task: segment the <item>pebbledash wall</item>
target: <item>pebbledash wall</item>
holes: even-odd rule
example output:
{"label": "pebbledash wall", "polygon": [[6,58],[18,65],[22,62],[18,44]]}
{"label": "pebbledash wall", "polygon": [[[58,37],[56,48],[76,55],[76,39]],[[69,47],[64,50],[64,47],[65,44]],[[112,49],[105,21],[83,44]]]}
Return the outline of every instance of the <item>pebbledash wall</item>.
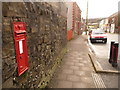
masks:
{"label": "pebbledash wall", "polygon": [[[55,68],[60,61],[66,50],[67,38],[67,9],[66,5],[62,2],[50,2],[52,3],[46,2],[3,2],[2,5],[3,6],[2,11],[2,61],[2,87],[5,88],[30,88],[45,87],[53,73],[55,69]],[[14,22],[25,22],[27,26],[27,41],[29,64],[29,68],[23,75],[19,76],[18,77],[17,70],[17,66],[16,62],[15,51],[13,34],[13,30],[12,23]],[[61,9],[63,8],[64,10]]]}

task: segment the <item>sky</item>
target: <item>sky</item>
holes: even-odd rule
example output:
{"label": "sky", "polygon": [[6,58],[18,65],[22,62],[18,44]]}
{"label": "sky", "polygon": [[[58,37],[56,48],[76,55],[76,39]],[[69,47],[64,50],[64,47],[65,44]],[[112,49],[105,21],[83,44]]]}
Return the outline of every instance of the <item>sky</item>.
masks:
{"label": "sky", "polygon": [[[118,11],[118,3],[120,0],[88,0],[89,4],[88,5],[88,18],[97,18],[104,17],[108,17],[114,13]],[[82,17],[85,18],[86,18],[86,12],[87,8],[86,10],[87,6],[87,0],[74,0],[72,1],[76,1],[82,11]]]}

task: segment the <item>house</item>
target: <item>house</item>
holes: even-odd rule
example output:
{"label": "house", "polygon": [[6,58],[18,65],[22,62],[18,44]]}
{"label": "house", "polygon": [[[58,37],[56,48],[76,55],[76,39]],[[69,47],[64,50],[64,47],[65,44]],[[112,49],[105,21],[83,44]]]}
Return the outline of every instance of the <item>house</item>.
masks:
{"label": "house", "polygon": [[102,19],[99,24],[99,28],[100,28],[106,32],[109,32],[109,27],[108,18],[104,18],[106,19]]}
{"label": "house", "polygon": [[80,31],[81,29],[80,30],[81,26],[81,11],[79,7],[76,2],[66,2],[68,8],[67,17],[67,39],[70,40],[81,33]]}
{"label": "house", "polygon": [[109,32],[112,33],[118,33],[118,12],[115,13],[108,17],[109,28]]}

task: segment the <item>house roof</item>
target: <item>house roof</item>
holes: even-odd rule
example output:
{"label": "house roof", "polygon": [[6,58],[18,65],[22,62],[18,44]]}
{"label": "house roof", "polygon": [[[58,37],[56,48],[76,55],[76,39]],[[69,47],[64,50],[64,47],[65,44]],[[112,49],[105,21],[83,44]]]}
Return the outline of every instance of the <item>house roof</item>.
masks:
{"label": "house roof", "polygon": [[115,13],[109,16],[110,17],[114,17],[118,15],[118,12]]}

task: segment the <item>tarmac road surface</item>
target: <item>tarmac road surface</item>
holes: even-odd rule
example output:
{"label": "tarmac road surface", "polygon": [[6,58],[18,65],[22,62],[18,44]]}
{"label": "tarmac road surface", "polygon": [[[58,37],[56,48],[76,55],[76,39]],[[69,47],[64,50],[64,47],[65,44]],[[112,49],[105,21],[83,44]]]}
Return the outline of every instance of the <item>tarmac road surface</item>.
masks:
{"label": "tarmac road surface", "polygon": [[[108,70],[106,69],[112,70],[116,70],[116,68],[113,68],[111,64],[108,62],[109,58],[110,48],[111,41],[119,42],[119,39],[118,34],[107,34],[108,38],[108,40],[106,44],[102,43],[98,42],[100,43],[90,43],[89,38],[88,36],[88,41],[89,45],[92,49],[97,57],[97,59],[100,64],[102,68]],[[106,73],[102,73],[100,74],[107,88],[118,88],[119,80],[120,80],[120,76],[117,75],[119,74],[112,74],[108,73],[110,74]],[[118,60],[119,62],[118,63],[118,67],[120,67],[120,59]]]}

